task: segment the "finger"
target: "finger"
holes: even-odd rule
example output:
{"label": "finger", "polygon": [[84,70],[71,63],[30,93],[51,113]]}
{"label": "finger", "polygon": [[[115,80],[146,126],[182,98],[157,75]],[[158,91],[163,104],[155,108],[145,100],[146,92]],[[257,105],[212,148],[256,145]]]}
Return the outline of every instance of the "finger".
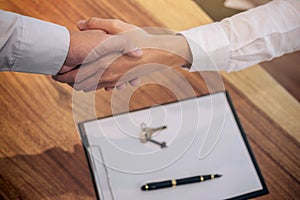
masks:
{"label": "finger", "polygon": [[105,91],[109,92],[113,90],[115,88],[113,87],[105,87]]}
{"label": "finger", "polygon": [[[105,70],[107,70],[110,66],[110,64],[114,62],[119,56],[120,55],[114,54],[110,54],[112,55],[104,56],[104,57],[97,60],[97,61],[82,65],[81,66],[77,74],[76,75],[74,82],[76,82],[76,84],[81,84],[79,83],[83,82],[93,76],[97,77],[100,81],[101,79],[101,78],[104,74]],[[97,79],[93,80],[96,81],[96,80]]]}
{"label": "finger", "polygon": [[[77,27],[81,30],[88,30],[95,29],[103,31],[105,31],[110,34],[116,35],[122,32],[134,29],[135,29],[139,28],[133,25],[129,24],[128,24],[122,21],[114,19],[89,18],[91,19],[87,20],[82,20],[77,23]],[[124,38],[115,36],[114,40],[117,42],[113,42],[114,45],[109,44],[110,48],[107,49],[114,51],[118,49],[119,51],[122,46],[121,53],[131,57],[141,57],[143,53],[143,51],[135,46],[128,38],[124,40]],[[116,44],[120,44],[117,47]],[[102,55],[104,54],[99,54]]]}
{"label": "finger", "polygon": [[75,67],[73,66],[63,65],[65,66],[62,66],[58,73],[60,74],[63,73],[70,71]]}
{"label": "finger", "polygon": [[[126,88],[127,86],[127,84],[125,83],[122,84],[115,87],[110,86],[108,87],[104,87],[105,91],[109,92],[116,88],[116,89],[121,90]],[[85,92],[89,92],[95,90],[97,90],[103,88],[103,83],[99,84],[98,83],[97,87],[92,87],[82,90]]]}
{"label": "finger", "polygon": [[78,72],[78,69],[74,70],[61,74],[58,74],[54,76],[53,75],[53,79],[59,82],[64,83],[71,83],[75,82],[75,79]]}
{"label": "finger", "polygon": [[74,74],[70,73],[72,71],[63,74],[59,74],[54,77],[57,79],[61,82],[72,82],[79,83],[83,81],[96,74],[97,73],[99,77],[100,78],[104,72],[110,65],[112,63],[120,56],[120,54],[112,54],[104,56],[97,60],[93,62],[91,62],[78,66],[72,70]]}
{"label": "finger", "polygon": [[136,78],[131,80],[130,79],[129,84],[132,86],[138,86],[140,83],[140,78]]}
{"label": "finger", "polygon": [[[127,83],[124,83],[115,87],[105,87],[105,89],[107,92],[111,91],[115,88],[117,88],[119,90],[125,89],[127,87]],[[140,80],[141,79],[138,78],[134,79],[130,81],[129,82],[131,86],[135,86],[139,85],[140,81]]]}
{"label": "finger", "polygon": [[114,89],[115,87],[110,84],[106,83],[99,83],[98,85],[94,85],[94,86],[83,89],[84,92],[88,92],[93,91],[104,88],[106,91],[110,91]]}
{"label": "finger", "polygon": [[74,85],[74,89],[77,90],[84,90],[96,88],[96,87],[99,83],[99,77],[98,73],[96,73],[94,74],[88,78],[80,82],[76,82]]}
{"label": "finger", "polygon": [[123,53],[123,54],[128,56],[131,57],[141,57],[143,55],[143,51],[141,49],[137,48],[133,49],[135,50],[131,50],[128,52],[126,52],[126,49]]}
{"label": "finger", "polygon": [[[127,47],[120,51],[123,51],[120,53],[124,53],[128,51],[128,49],[125,49],[128,48],[134,48],[127,44],[126,45],[127,41],[123,38],[117,37],[119,38],[115,38],[114,42],[111,42],[109,46],[109,42],[105,43],[94,51],[99,51],[95,54],[102,55],[103,55],[100,59],[96,60],[96,61],[85,64],[83,64],[78,67],[74,68],[70,71],[67,71],[66,67],[64,73],[60,73],[53,77],[54,80],[64,83],[71,83],[75,82],[78,83],[83,81],[87,79],[97,73],[99,74],[99,76],[104,73],[104,72],[110,65],[112,63],[121,56],[119,55],[121,54],[111,53],[110,54],[105,56],[109,51],[113,51],[118,48],[118,45],[125,46]],[[126,53],[127,54],[134,54],[136,53],[130,52]]]}

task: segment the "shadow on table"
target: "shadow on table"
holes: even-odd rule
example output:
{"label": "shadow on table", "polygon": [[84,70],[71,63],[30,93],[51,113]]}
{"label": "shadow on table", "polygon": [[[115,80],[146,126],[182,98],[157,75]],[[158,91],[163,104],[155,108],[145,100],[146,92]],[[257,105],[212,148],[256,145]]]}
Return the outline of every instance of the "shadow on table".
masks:
{"label": "shadow on table", "polygon": [[85,198],[89,197],[93,199],[95,198],[95,194],[89,170],[83,149],[81,145],[75,145],[73,153],[65,151],[59,148],[52,148],[41,153],[42,154],[26,155],[17,155],[9,157],[0,158],[0,199],[40,199],[52,197],[56,199],[63,195],[77,199]]}

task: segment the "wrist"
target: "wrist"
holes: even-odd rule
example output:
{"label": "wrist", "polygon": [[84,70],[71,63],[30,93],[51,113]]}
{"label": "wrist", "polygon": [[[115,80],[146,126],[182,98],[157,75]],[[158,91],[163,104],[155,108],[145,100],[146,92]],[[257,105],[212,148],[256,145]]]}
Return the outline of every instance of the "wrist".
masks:
{"label": "wrist", "polygon": [[189,68],[192,61],[192,54],[189,47],[188,43],[183,35],[152,35],[149,40],[152,45],[150,46],[154,49],[151,50],[152,57],[151,55],[149,56],[154,58],[152,59],[155,60],[160,61],[161,64],[164,64],[172,67],[176,67],[180,66],[185,68]]}

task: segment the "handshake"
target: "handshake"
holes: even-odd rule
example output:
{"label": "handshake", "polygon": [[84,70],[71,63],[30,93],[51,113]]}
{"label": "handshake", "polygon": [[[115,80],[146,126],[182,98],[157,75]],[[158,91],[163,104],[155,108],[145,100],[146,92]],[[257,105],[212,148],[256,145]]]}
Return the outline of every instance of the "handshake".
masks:
{"label": "handshake", "polygon": [[114,19],[109,19],[91,18],[88,20],[81,20],[76,24],[80,31],[70,33],[70,45],[68,54],[63,66],[53,79],[60,82],[68,84],[77,90],[82,90],[86,92],[103,88],[108,91],[115,88],[122,89],[126,87],[128,83],[133,86],[139,85],[139,78],[153,72],[164,70],[171,67],[188,66],[191,61],[191,53],[186,39],[181,35],[177,35],[164,29],[154,28],[145,29]]}

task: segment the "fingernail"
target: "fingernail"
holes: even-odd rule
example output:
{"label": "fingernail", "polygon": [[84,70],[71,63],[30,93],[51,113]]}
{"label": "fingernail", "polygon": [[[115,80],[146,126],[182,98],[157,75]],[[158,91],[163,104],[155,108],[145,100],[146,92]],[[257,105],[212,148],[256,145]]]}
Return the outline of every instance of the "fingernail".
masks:
{"label": "fingernail", "polygon": [[131,86],[135,86],[134,87],[139,85],[140,83],[140,78],[135,78],[137,79],[134,79],[130,81],[129,82]]}
{"label": "fingernail", "polygon": [[124,83],[115,87],[119,90],[125,89],[127,86],[127,85],[128,84]]}
{"label": "fingernail", "polygon": [[87,20],[81,20],[77,22],[77,26],[82,27],[86,21]]}
{"label": "fingernail", "polygon": [[135,51],[135,53],[138,57],[139,56],[143,55],[143,51],[141,49],[137,48]]}

